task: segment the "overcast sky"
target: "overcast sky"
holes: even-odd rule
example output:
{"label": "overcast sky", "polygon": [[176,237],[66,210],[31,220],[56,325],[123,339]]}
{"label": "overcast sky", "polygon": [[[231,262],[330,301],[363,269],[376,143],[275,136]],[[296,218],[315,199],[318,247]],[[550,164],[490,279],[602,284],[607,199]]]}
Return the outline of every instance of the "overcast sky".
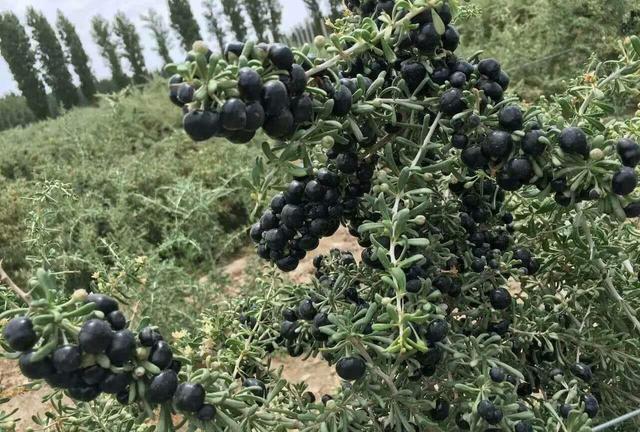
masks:
{"label": "overcast sky", "polygon": [[[141,36],[147,67],[152,70],[158,69],[163,64],[153,49],[155,44],[148,31],[144,28],[140,19],[140,15],[145,13],[149,8],[153,8],[163,15],[168,23],[168,13],[166,0],[0,0],[0,11],[12,11],[18,15],[24,25],[26,23],[25,14],[28,6],[32,6],[42,11],[49,20],[51,24],[55,26],[56,12],[59,8],[75,24],[80,37],[91,61],[91,66],[97,78],[105,78],[110,76],[109,69],[99,54],[98,49],[91,37],[90,25],[91,17],[98,14],[110,19],[120,10],[124,12],[136,25]],[[283,29],[287,30],[304,21],[307,16],[302,0],[279,0],[283,7],[282,19]],[[0,95],[13,91],[17,91],[17,87],[5,61],[0,56]],[[213,40],[206,30],[206,26],[202,16],[202,0],[190,0],[192,7],[201,27],[201,34],[208,40]],[[184,55],[176,36],[173,35],[172,56],[176,59],[181,59]]]}

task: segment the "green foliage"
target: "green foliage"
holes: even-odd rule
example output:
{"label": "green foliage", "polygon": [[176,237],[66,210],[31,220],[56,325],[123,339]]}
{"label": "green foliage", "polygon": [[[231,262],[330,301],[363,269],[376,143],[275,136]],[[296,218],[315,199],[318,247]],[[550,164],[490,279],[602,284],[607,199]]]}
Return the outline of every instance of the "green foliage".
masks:
{"label": "green foliage", "polygon": [[73,84],[64,53],[54,30],[42,13],[31,7],[27,11],[27,21],[32,30],[33,37],[37,43],[38,48],[37,55],[40,62],[44,67],[46,74],[44,75],[46,83],[50,86],[56,98],[61,102],[65,109],[69,109],[78,103],[78,96],[76,88]]}
{"label": "green foliage", "polygon": [[28,106],[37,118],[41,119],[50,115],[47,99],[44,87],[35,68],[35,55],[31,49],[28,35],[16,15],[10,12],[5,12],[0,17],[0,52],[5,60],[6,60],[22,94],[26,98]]}
{"label": "green foliage", "polygon": [[84,49],[82,42],[79,37],[73,24],[65,16],[59,9],[57,16],[57,24],[59,35],[66,48],[66,53],[80,81],[80,88],[85,98],[89,101],[93,101],[96,91],[96,85],[95,78],[91,70],[89,59]]}
{"label": "green foliage", "polygon": [[194,42],[202,39],[199,26],[193,15],[190,5],[188,0],[167,0],[169,9],[171,26],[179,35],[181,39],[182,45],[186,50],[190,50]]}
{"label": "green foliage", "polygon": [[140,38],[136,29],[132,22],[128,19],[124,13],[119,12],[115,15],[113,28],[116,35],[119,38],[120,46],[123,51],[123,55],[128,61],[133,72],[133,83],[138,84],[147,82],[148,76],[140,43]]}
{"label": "green foliage", "polygon": [[267,2],[262,0],[243,0],[244,8],[248,15],[251,21],[256,37],[257,41],[264,41],[269,17],[269,11]]}
{"label": "green foliage", "polygon": [[208,30],[213,36],[218,45],[220,51],[224,50],[225,33],[220,15],[221,11],[217,8],[218,0],[203,0],[202,6],[205,10],[203,15],[206,20]]}
{"label": "green foliage", "polygon": [[161,15],[153,9],[149,9],[147,13],[140,18],[145,22],[145,26],[152,34],[156,44],[155,50],[162,59],[165,64],[171,63],[172,61],[169,52],[171,45],[170,30],[166,25]]}
{"label": "green foliage", "polygon": [[116,89],[121,89],[129,84],[129,79],[123,70],[117,50],[117,44],[112,40],[110,27],[108,22],[101,16],[96,16],[91,19],[92,32],[92,36],[95,42],[100,48],[101,55],[108,65],[111,71],[113,84],[116,86]]}
{"label": "green foliage", "polygon": [[231,31],[232,31],[237,41],[241,41],[246,39],[247,33],[247,29],[241,9],[240,4],[237,0],[221,0],[223,12],[227,17],[230,24]]}
{"label": "green foliage", "polygon": [[33,113],[30,109],[25,98],[14,94],[8,94],[0,99],[0,131],[19,126],[24,126],[36,120],[36,119]]}
{"label": "green foliage", "polygon": [[593,55],[600,59],[615,58],[618,41],[625,36],[640,33],[640,6],[636,0],[615,0],[611,1],[587,0],[561,2],[553,0],[516,1],[512,0],[478,0],[471,3],[476,12],[459,22],[466,53],[471,53],[479,49],[484,50],[486,56],[498,56],[505,59],[505,66],[510,72],[519,92],[528,98],[533,98],[542,93],[551,93],[562,89],[564,80],[572,78],[581,72],[586,61]]}

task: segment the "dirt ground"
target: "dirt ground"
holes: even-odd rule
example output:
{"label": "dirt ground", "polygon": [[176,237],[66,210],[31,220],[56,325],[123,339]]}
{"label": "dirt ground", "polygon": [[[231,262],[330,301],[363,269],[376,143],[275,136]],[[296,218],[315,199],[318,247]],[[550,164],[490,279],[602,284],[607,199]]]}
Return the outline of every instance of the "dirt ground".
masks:
{"label": "dirt ground", "polygon": [[[48,393],[48,389],[30,390],[26,387],[29,381],[21,375],[15,361],[0,359],[0,398],[7,397],[11,398],[9,402],[0,406],[0,410],[7,412],[19,409],[17,416],[20,420],[17,425],[17,432],[25,432],[27,428],[37,426],[31,419],[33,415],[44,414],[48,407],[42,403],[42,397]],[[312,358],[305,360],[299,358],[283,357],[274,360],[272,364],[276,367],[283,366],[283,377],[292,382],[306,382],[318,400],[324,394],[332,392],[339,385],[339,380],[332,368],[319,358]],[[300,264],[296,270],[288,275],[292,281],[301,283],[309,280],[313,272],[313,257],[326,254],[333,248],[352,251],[355,257],[359,260],[361,249],[355,240],[346,229],[342,228],[333,236],[322,240],[318,249],[309,254]],[[232,279],[231,287],[239,286],[245,277],[245,269],[248,263],[247,256],[254,252],[248,249],[246,253],[225,266],[225,272]]]}

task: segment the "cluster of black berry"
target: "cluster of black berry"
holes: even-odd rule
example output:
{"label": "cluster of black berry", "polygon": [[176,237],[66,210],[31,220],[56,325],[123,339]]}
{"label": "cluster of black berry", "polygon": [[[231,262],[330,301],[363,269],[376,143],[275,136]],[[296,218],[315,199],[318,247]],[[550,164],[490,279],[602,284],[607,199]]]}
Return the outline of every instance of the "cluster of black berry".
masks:
{"label": "cluster of black berry", "polygon": [[[533,184],[541,190],[549,187],[555,194],[555,201],[564,207],[585,200],[596,200],[602,197],[603,191],[597,188],[595,183],[572,187],[565,176],[555,174],[567,167],[561,165],[552,170],[549,166],[541,167],[537,161],[547,150],[548,137],[556,134],[561,150],[570,157],[578,157],[598,161],[604,157],[602,150],[591,146],[584,131],[577,127],[567,127],[561,131],[551,128],[543,128],[536,119],[526,122],[521,108],[515,104],[502,107],[497,114],[497,129],[488,129],[481,126],[481,118],[476,114],[471,114],[465,120],[453,121],[454,132],[451,137],[451,146],[461,150],[460,159],[471,170],[497,171],[495,179],[501,188],[507,191],[515,191],[526,185]],[[502,71],[500,64],[495,59],[484,59],[475,66],[465,62],[459,62],[452,67],[455,72],[446,79],[452,87],[443,93],[440,100],[440,107],[443,113],[454,116],[469,108],[462,89],[466,83],[463,75],[482,91],[481,113],[487,108],[489,99],[495,104],[501,101],[509,82],[508,75]],[[627,196],[637,188],[637,176],[634,169],[640,160],[640,146],[628,137],[618,141],[616,146],[622,165],[613,175],[611,181],[611,191],[618,196]],[[629,202],[624,209],[628,217],[640,217],[640,202]],[[466,72],[456,77],[458,70]],[[446,70],[441,76],[446,76]]]}
{"label": "cluster of black berry", "polygon": [[320,239],[335,233],[342,222],[356,215],[358,210],[359,198],[370,190],[374,163],[373,159],[359,159],[355,144],[341,146],[336,143],[328,152],[328,156],[335,161],[329,169],[325,168],[321,169],[313,176],[293,179],[284,192],[279,193],[272,198],[270,208],[266,210],[258,222],[251,227],[250,236],[257,245],[258,256],[273,262],[283,271],[293,271],[308,252],[318,247]]}
{"label": "cluster of black berry", "polygon": [[[41,329],[42,317],[30,318],[21,315],[9,321],[3,332],[4,339],[13,350],[20,352],[19,365],[22,374],[31,379],[43,379],[53,388],[65,390],[71,398],[80,401],[92,401],[102,393],[114,395],[119,402],[126,405],[143,399],[153,405],[172,402],[177,410],[195,415],[199,420],[205,421],[213,419],[216,413],[216,406],[204,403],[206,394],[202,385],[195,383],[180,383],[178,377],[181,366],[180,362],[174,359],[171,348],[158,331],[151,327],[144,328],[136,335],[127,328],[128,323],[117,302],[113,298],[99,294],[89,294],[85,302],[95,305],[94,312],[84,321],[77,334],[77,340],[72,343],[64,341],[57,330],[50,334],[53,323],[47,324]],[[137,381],[143,381],[145,388],[144,394],[139,394]],[[44,335],[45,341],[42,346],[35,348],[43,337],[38,334]]]}

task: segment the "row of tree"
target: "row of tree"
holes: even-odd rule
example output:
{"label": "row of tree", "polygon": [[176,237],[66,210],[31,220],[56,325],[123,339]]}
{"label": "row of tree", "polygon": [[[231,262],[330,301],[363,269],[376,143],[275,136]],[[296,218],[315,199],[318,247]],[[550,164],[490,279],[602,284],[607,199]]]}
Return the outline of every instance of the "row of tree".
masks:
{"label": "row of tree", "polygon": [[[50,89],[56,104],[68,109],[81,103],[92,101],[97,91],[96,80],[91,68],[89,59],[74,25],[58,10],[56,24],[57,32],[42,13],[31,7],[27,9],[26,23],[31,35],[13,12],[6,12],[0,15],[0,53],[7,62],[21,93],[36,118],[41,119],[50,116],[52,111],[46,88]],[[258,40],[280,41],[283,37],[281,29],[282,10],[279,0],[201,0],[207,27],[220,50],[228,40],[227,35],[236,40],[244,40],[253,35]],[[111,22],[100,16],[93,17],[91,23],[92,36],[111,72],[111,79],[116,90],[132,83],[137,84],[144,83],[148,78],[149,74],[143,55],[139,34],[133,22],[122,12],[118,12]],[[177,34],[184,50],[189,50],[194,41],[202,39],[201,31],[188,0],[167,0],[171,27]],[[171,30],[157,11],[151,9],[141,17],[145,27],[151,34],[155,43],[155,50],[165,63],[171,62]],[[317,30],[321,29],[324,17],[318,0],[303,0],[311,15]],[[342,0],[328,0],[331,14],[335,16],[340,13]],[[69,68],[71,64],[80,85],[76,88]],[[130,71],[126,72],[120,58],[126,59]]]}

